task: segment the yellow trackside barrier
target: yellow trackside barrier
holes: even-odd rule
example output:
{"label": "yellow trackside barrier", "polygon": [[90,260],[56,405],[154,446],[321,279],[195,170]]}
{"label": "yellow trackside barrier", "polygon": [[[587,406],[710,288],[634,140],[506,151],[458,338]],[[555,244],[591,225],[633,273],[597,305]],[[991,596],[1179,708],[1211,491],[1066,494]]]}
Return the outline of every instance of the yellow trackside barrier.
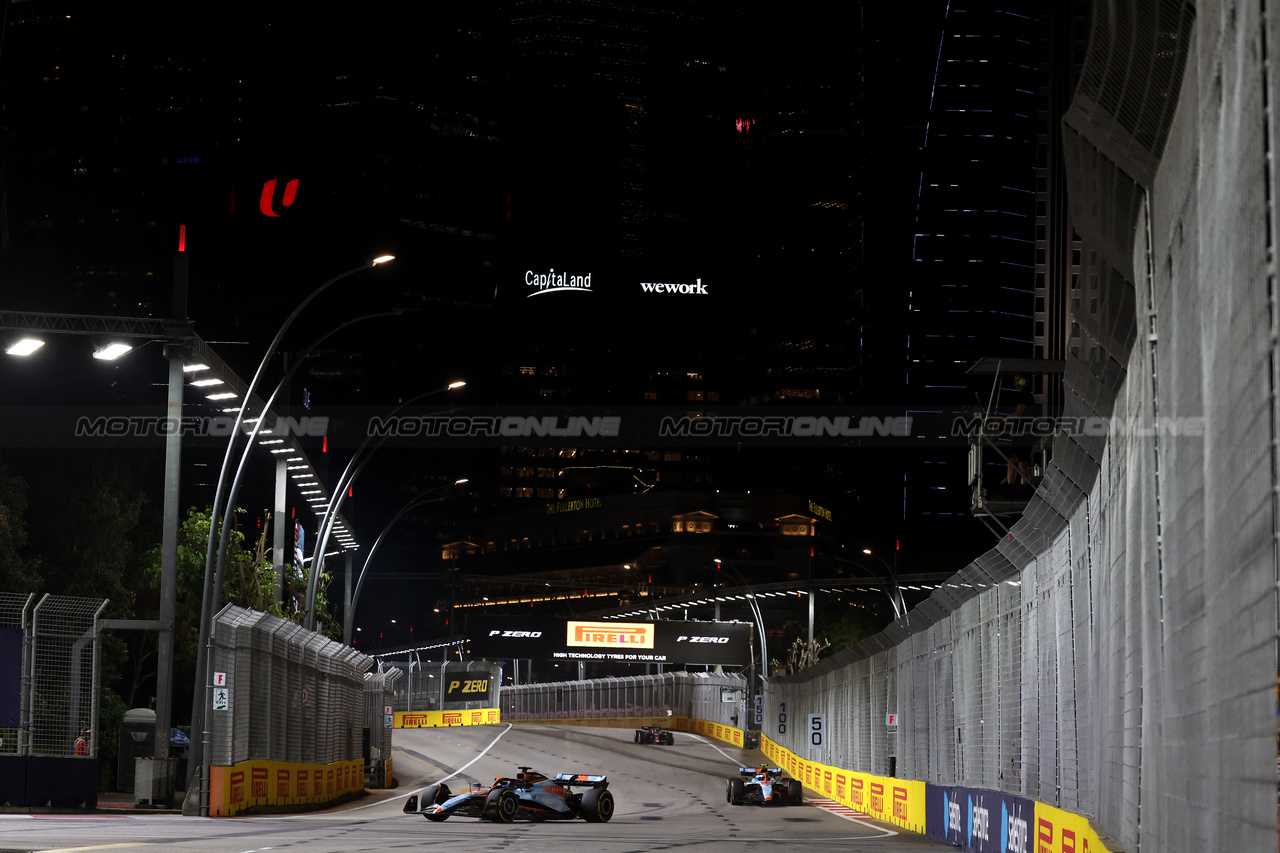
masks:
{"label": "yellow trackside barrier", "polygon": [[393,728],[425,728],[493,724],[501,722],[500,710],[496,708],[450,711],[394,712]]}
{"label": "yellow trackside barrier", "polygon": [[721,723],[693,718],[670,716],[642,716],[634,717],[546,718],[524,719],[518,721],[537,724],[636,729],[646,726],[660,726],[673,731],[678,731],[707,736],[737,747],[743,747],[745,734],[743,730]]}
{"label": "yellow trackside barrier", "polygon": [[326,804],[343,797],[364,791],[364,761],[357,759],[324,765],[310,763],[251,760],[231,766],[210,766],[210,816],[231,816],[249,809]]}
{"label": "yellow trackside barrier", "polygon": [[760,749],[769,760],[786,771],[807,788],[841,804],[865,813],[874,818],[895,824],[909,830],[923,834],[926,826],[926,783],[852,771],[803,759],[762,735]]}

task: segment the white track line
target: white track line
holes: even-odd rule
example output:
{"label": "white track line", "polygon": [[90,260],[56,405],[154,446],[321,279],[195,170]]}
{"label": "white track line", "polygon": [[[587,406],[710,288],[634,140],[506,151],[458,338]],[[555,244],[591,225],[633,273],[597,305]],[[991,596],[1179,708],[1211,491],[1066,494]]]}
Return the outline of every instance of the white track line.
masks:
{"label": "white track line", "polygon": [[844,820],[850,821],[881,832],[881,834],[873,837],[890,837],[900,834],[896,831],[887,830],[858,818],[871,816],[853,810],[833,800],[822,798],[812,798],[805,801]]}
{"label": "white track line", "polygon": [[[429,784],[437,784],[451,779],[460,774],[481,758],[513,727],[511,723],[501,732],[471,761],[451,774]],[[361,810],[381,805],[398,798],[395,794],[374,802],[337,811],[327,816],[342,816],[354,811]],[[310,814],[290,816],[283,819],[306,818],[314,818],[318,815]],[[256,819],[281,819],[281,816],[260,816]],[[420,794],[427,786],[412,791],[409,795]],[[405,754],[404,758],[412,758]]]}

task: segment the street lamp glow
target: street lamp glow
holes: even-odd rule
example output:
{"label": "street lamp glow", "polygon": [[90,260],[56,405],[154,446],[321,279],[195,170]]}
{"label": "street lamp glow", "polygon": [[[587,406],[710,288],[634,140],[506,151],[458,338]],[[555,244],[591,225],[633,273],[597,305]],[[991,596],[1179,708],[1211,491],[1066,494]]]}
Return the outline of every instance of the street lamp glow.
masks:
{"label": "street lamp glow", "polygon": [[33,353],[45,344],[44,342],[33,338],[22,338],[5,349],[6,354],[17,356],[27,356]]}
{"label": "street lamp glow", "polygon": [[208,379],[197,380],[190,383],[194,387],[200,387],[213,386],[225,384],[224,380],[216,378],[210,378]]}
{"label": "street lamp glow", "polygon": [[395,255],[382,255],[372,260],[371,264],[374,266],[381,264],[387,263],[395,259]]}
{"label": "street lamp glow", "polygon": [[117,359],[133,349],[132,345],[117,342],[113,342],[102,347],[98,347],[93,354],[94,359],[111,361]]}
{"label": "street lamp glow", "polygon": [[231,399],[239,396],[233,392],[221,392],[210,395],[206,395],[206,399],[216,401],[216,400]]}
{"label": "street lamp glow", "polygon": [[469,482],[469,478],[461,478],[454,481],[454,485],[459,485],[464,484]]}
{"label": "street lamp glow", "polygon": [[862,553],[869,555],[873,554],[871,553],[873,552],[869,549],[866,548],[862,549]]}
{"label": "street lamp glow", "polygon": [[447,388],[451,390],[465,386],[467,384],[466,381],[459,380],[448,384]]}
{"label": "street lamp glow", "polygon": [[183,364],[183,373],[189,373],[210,369],[208,365],[201,363],[196,363],[192,364]]}

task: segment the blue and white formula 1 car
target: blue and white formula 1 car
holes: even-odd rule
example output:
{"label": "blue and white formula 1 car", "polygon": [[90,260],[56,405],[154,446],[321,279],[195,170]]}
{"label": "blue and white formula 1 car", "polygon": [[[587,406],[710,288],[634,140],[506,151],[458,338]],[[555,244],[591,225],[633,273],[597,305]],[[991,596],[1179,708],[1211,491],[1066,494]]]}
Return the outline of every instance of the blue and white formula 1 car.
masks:
{"label": "blue and white formula 1 car", "polygon": [[[607,790],[608,779],[602,775],[563,773],[551,779],[522,765],[515,778],[500,777],[489,787],[475,786],[470,790],[454,795],[444,783],[428,786],[419,794],[410,796],[403,809],[406,814],[421,814],[429,821],[440,822],[454,815],[489,819],[501,823],[510,823],[520,818],[536,821],[581,818],[588,822],[606,822],[611,819],[614,809],[613,795]],[[573,790],[574,786],[585,789],[578,793]]]}
{"label": "blue and white formula 1 car", "polygon": [[799,781],[785,777],[781,768],[748,768],[744,767],[739,770],[739,777],[727,779],[726,795],[727,801],[734,806],[749,803],[757,803],[761,805],[803,805],[803,787]]}

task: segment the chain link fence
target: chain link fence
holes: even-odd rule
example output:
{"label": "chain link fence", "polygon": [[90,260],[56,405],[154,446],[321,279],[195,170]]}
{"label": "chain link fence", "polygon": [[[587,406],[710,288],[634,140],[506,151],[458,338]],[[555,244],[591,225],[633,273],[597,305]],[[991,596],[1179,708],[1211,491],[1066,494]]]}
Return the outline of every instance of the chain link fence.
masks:
{"label": "chain link fence", "polygon": [[[499,664],[481,660],[458,662],[442,661],[428,661],[413,656],[403,660],[382,659],[381,665],[385,671],[398,671],[403,677],[396,679],[392,707],[399,712],[417,712],[443,710],[447,702],[450,710],[477,710],[497,707],[498,686],[502,670]],[[465,701],[458,701],[464,695],[446,696],[449,683],[460,678],[467,679],[486,678],[488,682],[484,691]]]}
{"label": "chain link fence", "polygon": [[27,703],[24,724],[29,727],[27,755],[97,755],[102,734],[97,729],[101,667],[98,620],[108,604],[106,600],[46,595],[30,609],[30,631],[25,645],[29,663],[23,675]]}
{"label": "chain link fence", "polygon": [[[1273,148],[1280,131],[1272,105],[1280,88],[1280,70],[1266,59],[1280,44],[1280,17],[1264,3],[1097,2],[1085,73],[1063,126],[1073,225],[1083,245],[1079,350],[1066,359],[1066,419],[1102,417],[1111,425],[1108,435],[1060,435],[1043,483],[1006,539],[939,588],[903,622],[797,675],[769,680],[764,734],[800,756],[853,770],[1014,794],[1084,815],[1128,853],[1270,850],[1277,844],[1277,688],[1280,407],[1280,285],[1273,260],[1280,236]],[[830,737],[819,756],[805,738],[808,714],[826,714]]]}
{"label": "chain link fence", "polygon": [[682,717],[745,728],[739,701],[725,702],[723,688],[729,688],[737,696],[749,702],[747,681],[739,675],[697,672],[675,672],[659,674],[579,681],[555,682],[503,687],[501,691],[501,709],[504,720],[588,720],[648,717]]}
{"label": "chain link fence", "polygon": [[[209,763],[226,766],[253,759],[324,764],[362,758],[363,734],[369,715],[366,675],[374,659],[289,621],[229,604],[217,615],[214,627],[212,665],[214,676]],[[378,695],[378,726],[380,730],[386,682],[371,689]],[[390,744],[383,743],[384,756]]]}

